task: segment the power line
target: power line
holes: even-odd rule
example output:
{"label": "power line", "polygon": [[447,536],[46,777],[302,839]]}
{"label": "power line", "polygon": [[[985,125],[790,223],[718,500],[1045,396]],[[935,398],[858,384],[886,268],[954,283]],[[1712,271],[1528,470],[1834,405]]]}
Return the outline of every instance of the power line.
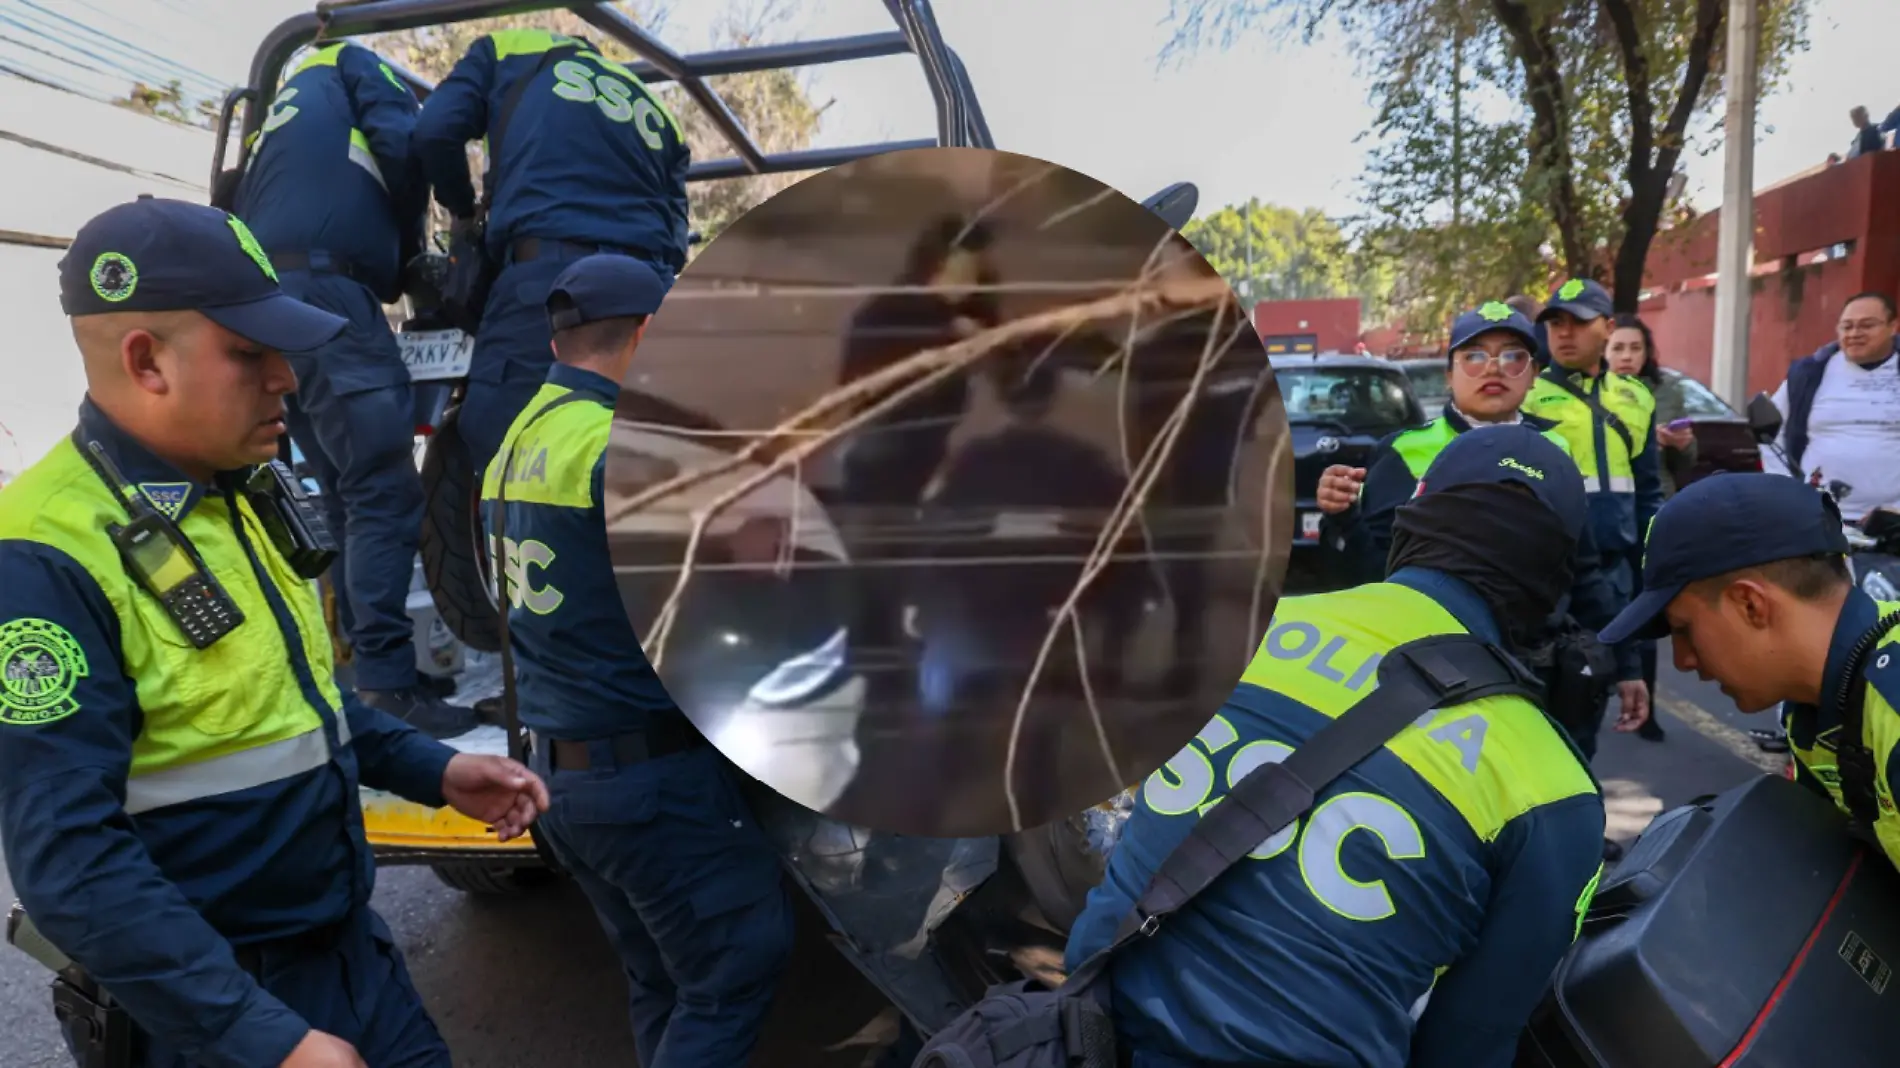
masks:
{"label": "power line", "polygon": [[33,0],[18,0],[21,4],[47,17],[77,28],[105,42],[109,42],[130,53],[143,56],[175,71],[189,79],[196,79],[203,85],[218,90],[222,89],[216,80],[193,68],[112,35],[64,14],[48,10]]}
{"label": "power line", "polygon": [[175,72],[155,79],[161,84],[176,77],[182,84],[196,83],[194,91],[209,90],[199,95],[218,96],[225,88],[216,80],[193,68],[134,44],[66,15],[48,10],[32,0],[19,0],[20,4],[38,13],[38,18],[51,20],[56,24],[50,28],[42,25],[31,27],[51,39],[62,42],[68,31],[64,27],[71,27],[93,38],[93,42],[101,47],[109,47],[151,71],[150,63],[157,63],[157,70]]}
{"label": "power line", "polygon": [[6,24],[37,35],[44,42],[77,54],[91,61],[90,65],[24,42],[17,42],[22,45],[65,64],[93,74],[106,75],[116,71],[118,75],[135,81],[163,83],[148,70],[134,68],[119,60],[89,52],[75,45],[54,39],[33,27],[0,13],[0,24]]}

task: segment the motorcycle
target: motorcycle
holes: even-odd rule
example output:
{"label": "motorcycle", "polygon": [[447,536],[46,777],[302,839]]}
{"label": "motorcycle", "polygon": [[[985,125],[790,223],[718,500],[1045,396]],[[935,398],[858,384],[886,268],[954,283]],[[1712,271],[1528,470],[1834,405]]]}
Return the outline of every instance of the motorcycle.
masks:
{"label": "motorcycle", "polygon": [[1601,886],[1580,924],[1577,941],[1556,969],[1548,993],[1521,1037],[1515,1068],[1748,1068],[1825,1063],[1833,1068],[1892,1065],[1900,1018],[1884,1000],[1900,956],[1900,877],[1881,851],[1851,837],[1842,814],[1822,796],[1782,777],[1762,775],[1743,785],[1662,814],[1648,827]]}

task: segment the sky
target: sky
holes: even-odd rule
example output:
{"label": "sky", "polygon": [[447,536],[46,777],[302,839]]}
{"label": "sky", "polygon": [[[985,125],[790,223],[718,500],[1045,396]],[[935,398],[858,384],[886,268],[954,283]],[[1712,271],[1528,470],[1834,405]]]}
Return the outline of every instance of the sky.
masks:
{"label": "sky", "polygon": [[[1168,37],[1168,0],[935,0],[942,35],[964,59],[999,147],[1062,163],[1140,198],[1178,180],[1200,186],[1203,210],[1252,198],[1349,215],[1367,146],[1355,139],[1373,118],[1366,79],[1342,40],[1278,39],[1259,31],[1227,51],[1203,51],[1183,65],[1162,65],[1157,54]],[[35,29],[79,27],[77,40],[104,59],[183,74],[189,85],[230,85],[243,80],[257,42],[280,19],[312,9],[312,0],[0,0],[0,61],[56,76],[88,91],[114,92],[127,80],[122,73],[82,72],[23,46],[40,41]],[[1900,4],[1890,0],[1818,0],[1810,27],[1811,49],[1796,59],[1787,88],[1762,106],[1756,164],[1757,187],[1800,173],[1847,146],[1852,132],[1846,112],[1864,102],[1878,118],[1900,103],[1900,69],[1891,60],[1900,38]],[[834,100],[818,143],[828,145],[929,136],[935,123],[927,86],[913,57],[895,57],[813,69],[809,85],[816,100]],[[890,26],[879,0],[777,0],[790,16],[775,33],[779,40],[879,31]],[[725,0],[676,0],[664,34],[679,51],[697,51],[711,44],[711,22],[731,5]],[[1692,196],[1706,210],[1720,200],[1722,153],[1689,159]],[[761,0],[732,0],[750,11]]]}

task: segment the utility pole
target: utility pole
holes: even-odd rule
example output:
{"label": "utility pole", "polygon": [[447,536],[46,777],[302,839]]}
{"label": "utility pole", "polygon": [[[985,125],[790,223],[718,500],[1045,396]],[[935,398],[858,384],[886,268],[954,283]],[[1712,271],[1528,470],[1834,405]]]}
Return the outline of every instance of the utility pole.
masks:
{"label": "utility pole", "polygon": [[1711,388],[1738,410],[1744,409],[1748,399],[1749,357],[1754,220],[1753,203],[1753,173],[1758,75],[1759,25],[1757,15],[1758,0],[1728,0],[1724,198],[1720,209],[1714,345],[1711,366]]}

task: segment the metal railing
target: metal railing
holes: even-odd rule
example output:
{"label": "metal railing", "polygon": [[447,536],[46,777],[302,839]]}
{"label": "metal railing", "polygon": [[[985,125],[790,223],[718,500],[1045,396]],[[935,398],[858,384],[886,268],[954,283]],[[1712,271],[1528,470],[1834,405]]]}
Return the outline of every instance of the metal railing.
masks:
{"label": "metal railing", "polygon": [[[319,3],[313,12],[288,18],[269,33],[254,56],[247,85],[227,92],[219,111],[211,175],[213,189],[222,173],[239,106],[244,108],[234,169],[244,169],[253,136],[261,127],[285,67],[297,50],[312,43],[545,10],[567,9],[641,57],[629,67],[648,84],[675,82],[708,115],[734,153],[731,157],[695,162],[687,173],[689,182],[824,169],[885,152],[935,145],[993,148],[994,143],[961,59],[943,41],[928,0],[883,0],[896,29],[880,33],[713,51],[682,57],[608,3],[567,3],[551,0],[359,0]],[[936,138],[766,154],[706,78],[722,75],[806,67],[908,53],[917,55],[935,102],[938,129]],[[421,100],[433,86],[420,76],[390,64]]]}

